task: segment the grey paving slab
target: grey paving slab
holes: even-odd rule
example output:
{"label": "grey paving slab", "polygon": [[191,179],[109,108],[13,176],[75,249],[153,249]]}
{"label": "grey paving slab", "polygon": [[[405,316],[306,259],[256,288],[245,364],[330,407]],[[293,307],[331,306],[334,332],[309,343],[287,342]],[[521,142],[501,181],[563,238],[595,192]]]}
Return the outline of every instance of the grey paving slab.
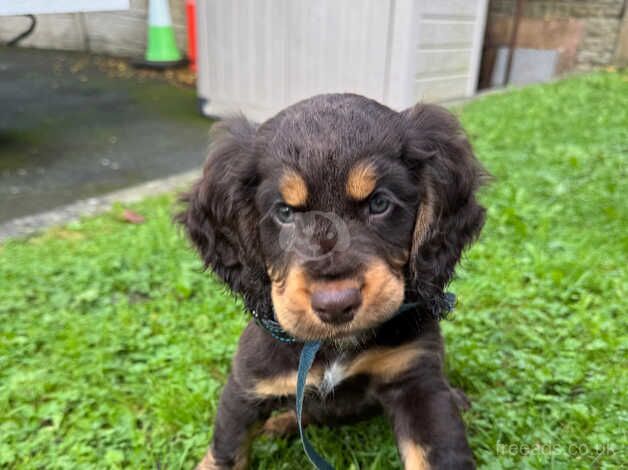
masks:
{"label": "grey paving slab", "polygon": [[0,224],[0,242],[10,238],[21,237],[38,233],[50,227],[66,224],[82,217],[99,214],[110,210],[115,203],[130,203],[137,202],[147,197],[153,196],[167,192],[186,190],[201,174],[200,170],[193,170],[187,172],[151,181],[127,188],[102,195],[81,200],[47,211],[22,217],[15,218]]}

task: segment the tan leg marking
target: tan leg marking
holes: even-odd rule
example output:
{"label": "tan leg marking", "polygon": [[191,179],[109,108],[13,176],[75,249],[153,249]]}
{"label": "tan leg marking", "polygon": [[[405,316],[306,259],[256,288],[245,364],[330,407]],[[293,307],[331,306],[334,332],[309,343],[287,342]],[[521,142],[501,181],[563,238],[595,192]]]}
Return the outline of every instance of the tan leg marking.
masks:
{"label": "tan leg marking", "polygon": [[200,463],[197,465],[195,470],[219,470],[219,466],[215,463],[211,449],[210,448]]}
{"label": "tan leg marking", "polygon": [[418,444],[408,440],[400,443],[400,450],[404,465],[404,470],[428,470],[431,468],[427,459],[427,451]]}
{"label": "tan leg marking", "polygon": [[[254,393],[259,397],[271,397],[295,395],[296,391],[297,375],[296,371],[279,375],[271,378],[263,379],[256,383],[254,387]],[[306,381],[306,385],[313,386],[318,386],[322,380],[323,370],[319,367],[313,367],[308,374]]]}
{"label": "tan leg marking", "polygon": [[[288,411],[282,412],[270,417],[264,424],[260,433],[270,437],[288,437],[298,433],[298,424],[294,410],[290,410]],[[305,416],[303,416],[304,426],[305,424]]]}
{"label": "tan leg marking", "polygon": [[281,177],[279,185],[279,189],[285,203],[291,206],[296,207],[304,206],[306,204],[308,196],[308,190],[307,185],[302,176],[292,170],[287,170]]}
{"label": "tan leg marking", "polygon": [[[227,467],[221,466],[216,463],[213,456],[211,448],[207,453],[203,459],[197,466],[194,470],[227,470]],[[231,470],[246,470],[248,467],[248,453],[249,449],[248,443],[246,450],[241,454],[236,457],[234,466],[228,469]]]}
{"label": "tan leg marking", "polygon": [[252,441],[255,434],[255,426],[247,431],[247,436],[244,442],[238,450],[235,459],[233,467],[227,467],[217,464],[213,455],[211,446],[202,460],[194,470],[246,470],[249,466],[249,455]]}
{"label": "tan leg marking", "polygon": [[377,178],[376,170],[372,163],[368,162],[359,162],[350,170],[346,184],[346,192],[349,197],[355,200],[360,201],[365,199],[372,193],[376,186]]}
{"label": "tan leg marking", "polygon": [[365,374],[384,382],[395,378],[408,370],[416,364],[422,356],[431,354],[435,354],[435,352],[425,347],[419,342],[410,342],[399,347],[389,348],[376,348],[365,352],[357,356],[350,364],[347,370],[346,378],[354,375]]}

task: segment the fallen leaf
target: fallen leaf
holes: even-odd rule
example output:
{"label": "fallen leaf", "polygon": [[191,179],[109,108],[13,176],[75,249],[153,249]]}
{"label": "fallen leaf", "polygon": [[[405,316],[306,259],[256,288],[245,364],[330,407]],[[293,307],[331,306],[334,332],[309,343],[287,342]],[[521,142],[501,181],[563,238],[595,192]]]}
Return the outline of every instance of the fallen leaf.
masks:
{"label": "fallen leaf", "polygon": [[141,215],[128,209],[125,209],[122,215],[122,219],[126,222],[134,224],[140,224],[144,222],[145,220],[144,216]]}

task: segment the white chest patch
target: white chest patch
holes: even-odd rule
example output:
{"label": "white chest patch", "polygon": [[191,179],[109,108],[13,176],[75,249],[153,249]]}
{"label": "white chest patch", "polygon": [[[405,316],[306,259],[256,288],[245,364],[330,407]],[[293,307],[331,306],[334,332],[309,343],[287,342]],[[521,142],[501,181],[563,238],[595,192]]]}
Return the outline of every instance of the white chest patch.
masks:
{"label": "white chest patch", "polygon": [[332,392],[335,387],[345,378],[346,370],[344,366],[339,361],[335,361],[328,366],[324,371],[323,378],[319,386],[319,389],[322,395],[325,396]]}

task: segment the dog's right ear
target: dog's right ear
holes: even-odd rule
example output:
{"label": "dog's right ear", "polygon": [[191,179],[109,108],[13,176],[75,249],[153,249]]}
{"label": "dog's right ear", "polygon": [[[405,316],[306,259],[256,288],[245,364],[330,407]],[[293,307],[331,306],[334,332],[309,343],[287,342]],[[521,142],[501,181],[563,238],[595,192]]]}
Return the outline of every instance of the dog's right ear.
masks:
{"label": "dog's right ear", "polygon": [[401,113],[406,125],[406,138],[403,157],[406,163],[413,171],[424,190],[424,196],[417,213],[413,240],[408,268],[409,290],[428,304],[436,305],[439,312],[442,306],[435,303],[437,299],[442,299],[443,291],[452,278],[456,266],[464,250],[479,234],[484,222],[485,210],[476,199],[476,191],[488,178],[488,174],[473,154],[472,147],[457,118],[450,112],[441,106],[426,104],[419,104]]}
{"label": "dog's right ear", "polygon": [[206,266],[211,268],[230,288],[234,293],[243,295],[248,308],[258,308],[250,303],[261,296],[267,276],[261,256],[257,222],[259,218],[253,202],[258,181],[256,161],[254,151],[255,126],[243,117],[237,117],[215,124],[210,132],[211,142],[208,157],[204,167],[202,176],[189,191],[181,196],[180,201],[185,207],[175,219],[184,226],[190,239],[196,247]]}

